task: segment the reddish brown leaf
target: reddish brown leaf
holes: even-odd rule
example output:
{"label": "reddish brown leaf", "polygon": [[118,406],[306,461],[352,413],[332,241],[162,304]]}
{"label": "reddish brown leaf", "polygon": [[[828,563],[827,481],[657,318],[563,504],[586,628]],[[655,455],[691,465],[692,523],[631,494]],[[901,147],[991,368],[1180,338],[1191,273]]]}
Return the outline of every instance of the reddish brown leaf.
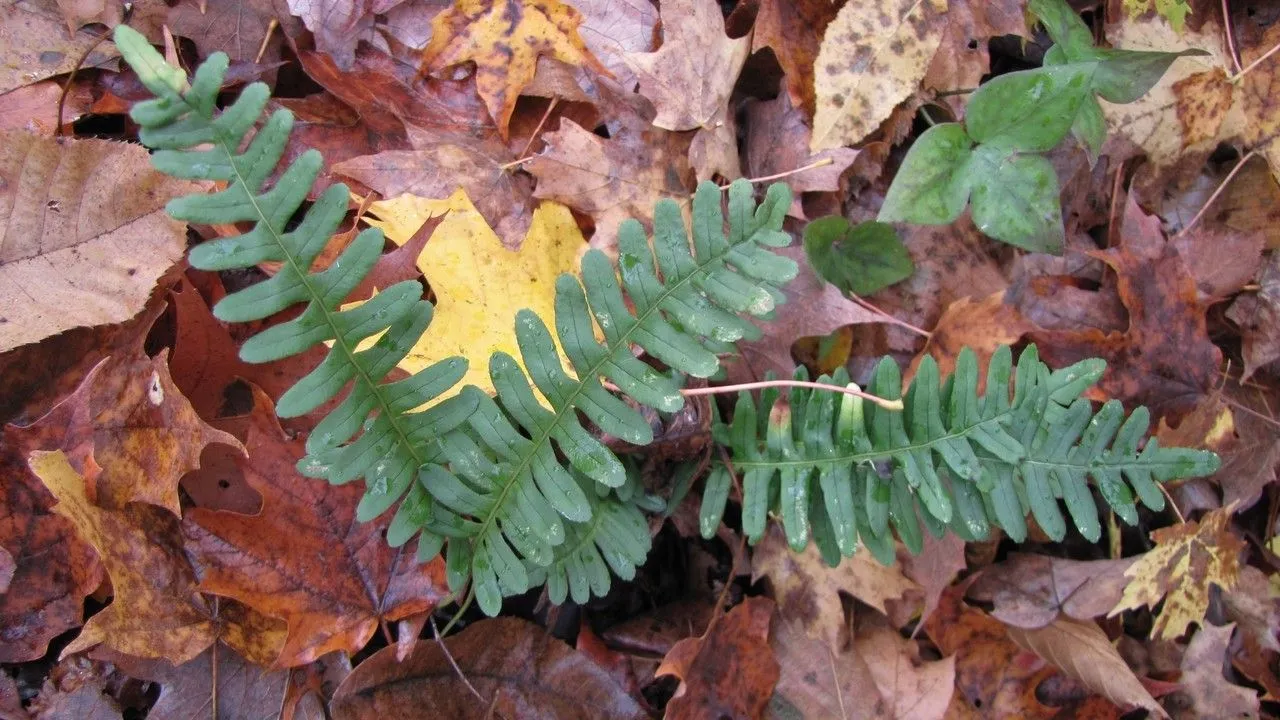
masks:
{"label": "reddish brown leaf", "polygon": [[339,2],[335,0],[288,0],[289,11],[299,17],[315,37],[317,49],[333,57],[337,67],[346,69],[351,67],[358,41],[371,30],[375,15],[387,12],[404,1],[402,0],[356,0],[352,2]]}
{"label": "reddish brown leaf", "polygon": [[[267,37],[269,22],[274,21],[296,22],[287,17],[280,18],[271,0],[183,0],[170,10],[167,16],[168,25],[174,34],[187,37],[195,42],[201,57],[207,57],[217,51],[225,52],[233,62],[258,62],[270,65],[280,60],[281,33],[273,31],[271,38]],[[284,34],[292,36],[298,33],[285,30]]]}
{"label": "reddish brown leaf", "polygon": [[967,566],[965,554],[965,542],[951,532],[940,539],[929,533],[925,533],[923,552],[913,555],[900,546],[898,555],[903,575],[919,584],[923,600],[919,621],[925,622],[936,609],[943,592]]}
{"label": "reddish brown leaf", "polygon": [[1116,398],[1150,406],[1153,414],[1179,417],[1192,409],[1200,397],[1214,385],[1221,362],[1221,353],[1208,337],[1203,306],[1199,300],[1195,281],[1175,247],[1164,240],[1158,217],[1145,215],[1132,196],[1126,208],[1122,233],[1124,240],[1121,246],[1095,254],[1115,271],[1117,291],[1129,314],[1129,325],[1124,333],[1108,333],[1096,328],[1032,333],[1043,359],[1052,366],[1065,366],[1087,357],[1100,357],[1109,361],[1106,374],[1092,392],[1094,399]]}
{"label": "reddish brown leaf", "polygon": [[705,635],[680,641],[667,654],[657,672],[658,676],[673,675],[681,680],[681,685],[667,706],[666,717],[672,720],[687,720],[725,717],[761,717],[781,673],[769,642],[769,628],[775,605],[768,598],[750,597],[716,620]]}
{"label": "reddish brown leaf", "polygon": [[113,668],[107,664],[94,662],[81,658],[67,658],[54,667],[45,681],[39,695],[33,699],[30,709],[35,720],[58,720],[69,718],[80,720],[118,720],[123,716],[120,704],[108,694],[108,683],[112,682]]}
{"label": "reddish brown leaf", "polygon": [[[771,48],[783,71],[790,103],[812,118],[816,101],[814,91],[814,66],[824,31],[839,9],[839,5],[825,0],[801,0],[795,3],[782,0],[760,0],[753,31],[752,51]],[[806,135],[804,145],[807,152],[808,140]]]}
{"label": "reddish brown leaf", "polygon": [[[794,106],[790,95],[784,94],[769,102],[754,101],[747,106],[746,171],[750,177],[763,177],[791,171],[823,160],[830,161],[828,165],[807,170],[786,179],[799,202],[802,192],[837,192],[840,188],[840,178],[854,163],[861,151],[847,148],[838,148],[811,154],[809,148],[811,131],[801,110]],[[829,5],[823,0],[818,0],[822,5]]]}
{"label": "reddish brown leaf", "polygon": [[210,420],[218,416],[224,402],[224,392],[238,376],[248,374],[250,367],[240,360],[233,340],[225,325],[214,317],[206,301],[189,281],[184,279],[178,289],[170,293],[170,301],[176,316],[176,338],[169,369],[174,382],[200,416]]}
{"label": "reddish brown leaf", "polygon": [[150,658],[161,657],[180,665],[199,654],[215,640],[219,631],[211,611],[196,590],[195,576],[182,551],[181,532],[176,518],[158,507],[133,502],[121,510],[102,509],[92,504],[84,489],[97,469],[90,467],[87,478],[75,470],[61,451],[32,453],[29,464],[58,501],[53,510],[73,523],[78,535],[95,548],[111,581],[115,600],[104,610],[89,619],[80,635],[63,651],[64,655],[80,652],[101,643],[126,654]]}
{"label": "reddish brown leaf", "polygon": [[1280,254],[1273,253],[1269,261],[1262,267],[1257,278],[1258,290],[1239,296],[1227,312],[1227,317],[1239,326],[1242,338],[1242,353],[1245,365],[1241,382],[1251,377],[1257,370],[1270,364],[1280,357]]}
{"label": "reddish brown leaf", "polygon": [[994,603],[992,616],[1010,626],[1032,629],[1047,626],[1061,614],[1080,620],[1089,620],[1106,614],[1119,600],[1128,581],[1124,574],[1133,559],[1081,561],[1024,553],[1014,553],[1007,560],[985,569],[968,589],[968,596],[981,601]]}
{"label": "reddish brown leaf", "polygon": [[934,357],[943,378],[953,372],[960,352],[967,347],[977,355],[979,368],[985,368],[996,349],[1003,345],[1013,345],[1026,333],[1035,328],[1015,307],[1004,303],[1004,291],[999,291],[977,302],[967,297],[952,303],[945,311],[934,327],[923,351],[913,362],[905,377],[912,378],[925,353]]}
{"label": "reddish brown leaf", "polygon": [[939,91],[963,90],[976,87],[990,69],[988,43],[991,38],[1007,35],[1028,36],[1025,18],[1025,3],[1021,0],[999,0],[995,2],[980,0],[949,0],[945,26],[941,43],[926,72],[922,84],[924,88]]}
{"label": "reddish brown leaf", "polygon": [[[437,643],[420,643],[413,655],[403,662],[397,662],[394,647],[384,648],[359,664],[336,692],[330,709],[337,720],[371,720],[394,717],[443,717],[463,719],[494,717],[539,719],[643,718],[648,716],[597,664],[534,624],[515,618],[497,618],[479,622],[445,641],[456,670]],[[464,676],[482,697],[475,697],[458,674]]]}
{"label": "reddish brown leaf", "polygon": [[892,718],[892,698],[883,697],[868,664],[880,658],[868,658],[854,649],[838,652],[831,649],[821,640],[810,637],[800,622],[790,618],[782,611],[774,619],[771,645],[780,667],[780,676],[769,708],[782,717],[784,708],[804,720],[824,720],[828,718],[846,718],[850,720],[871,720],[875,718]]}
{"label": "reddish brown leaf", "polygon": [[381,620],[394,621],[431,610],[446,593],[442,559],[419,566],[411,549],[391,549],[381,537],[391,515],[364,524],[355,520],[355,508],[364,491],[356,484],[336,486],[298,475],[294,463],[304,454],[301,440],[288,440],[276,421],[269,398],[255,388],[255,404],[246,445],[250,454],[239,465],[246,479],[263,497],[262,512],[253,516],[196,508],[188,512],[184,528],[201,577],[200,590],[235,598],[261,613],[286,620],[289,635],[276,664],[281,668],[303,664],[335,649],[354,654],[369,640]]}
{"label": "reddish brown leaf", "polygon": [[198,718],[211,716],[214,679],[217,683],[217,720],[241,718],[273,717],[280,707],[289,673],[284,671],[269,671],[253,664],[229,647],[219,644],[181,666],[168,668],[149,679],[160,684],[160,694],[148,717],[161,718]]}

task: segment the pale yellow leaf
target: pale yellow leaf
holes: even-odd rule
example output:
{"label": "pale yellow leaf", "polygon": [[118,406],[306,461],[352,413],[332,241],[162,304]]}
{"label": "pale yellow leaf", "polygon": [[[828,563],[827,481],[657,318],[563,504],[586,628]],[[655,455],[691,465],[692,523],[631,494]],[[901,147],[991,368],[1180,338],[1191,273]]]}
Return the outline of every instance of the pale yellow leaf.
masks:
{"label": "pale yellow leaf", "polygon": [[848,2],[827,28],[815,64],[815,85],[817,100],[811,147],[813,152],[857,143],[873,132],[898,104],[915,92],[941,42],[945,24],[946,0],[884,0],[878,3]]}

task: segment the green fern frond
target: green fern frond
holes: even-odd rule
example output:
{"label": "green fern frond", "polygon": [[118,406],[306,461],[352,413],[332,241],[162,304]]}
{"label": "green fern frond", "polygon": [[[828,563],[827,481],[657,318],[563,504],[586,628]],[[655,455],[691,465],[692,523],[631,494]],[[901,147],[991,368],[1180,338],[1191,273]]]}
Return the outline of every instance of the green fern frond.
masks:
{"label": "green fern frond", "polygon": [[[204,243],[189,253],[192,266],[207,270],[245,269],[270,260],[282,265],[272,278],[227,296],[214,307],[214,314],[225,321],[244,322],[262,319],[298,304],[306,305],[299,317],[256,334],[243,345],[240,356],[247,362],[267,362],[298,354],[323,341],[332,343],[326,359],[280,398],[276,411],[283,417],[302,415],[322,405],[350,385],[346,399],[320,422],[307,441],[308,456],[298,465],[303,472],[341,483],[364,477],[366,492],[357,512],[363,521],[381,514],[408,490],[420,468],[435,459],[433,439],[463,423],[473,410],[468,398],[458,396],[421,413],[409,412],[444,393],[461,379],[467,366],[462,358],[447,359],[403,381],[383,384],[383,379],[407,353],[432,319],[432,309],[415,282],[397,283],[355,309],[339,310],[339,306],[375,264],[384,246],[380,230],[362,231],[326,271],[311,272],[312,264],[346,215],[348,192],[344,185],[330,186],[290,230],[323,164],[319,152],[308,150],[268,184],[280,161],[293,123],[293,115],[284,109],[270,115],[254,133],[270,95],[266,84],[252,83],[221,114],[214,111],[228,64],[226,54],[214,53],[198,69],[189,87],[182,71],[168,66],[141,34],[121,24],[115,31],[116,44],[155,99],[139,103],[130,112],[158,170],[177,177],[226,183],[222,191],[176,198],[166,208],[173,217],[198,223],[253,223],[249,232]],[[376,342],[362,350],[361,343],[376,336]]]}
{"label": "green fern frond", "polygon": [[[580,414],[599,430],[640,446],[652,442],[652,430],[643,416],[603,383],[607,381],[635,402],[671,413],[684,404],[675,380],[636,358],[637,346],[676,371],[705,378],[717,371],[720,344],[758,335],[758,329],[738,314],[767,315],[783,297],[777,288],[799,271],[794,262],[766,249],[787,245],[791,238],[780,229],[791,195],[784,184],[770,187],[758,208],[750,184],[740,180],[729,187],[727,234],[720,187],[708,182],[701,185],[693,199],[691,244],[678,206],[669,200],[656,204],[653,249],[639,223],[631,219],[620,227],[618,270],[599,250],[586,253],[580,280],[566,273],[556,285],[556,338],[538,315],[525,310],[517,315],[515,332],[527,376],[515,359],[501,352],[491,356],[490,373],[497,392],[496,402],[476,390],[465,392],[477,405],[464,430],[447,435],[440,446],[454,474],[440,473],[425,486],[441,506],[454,513],[449,522],[470,540],[466,548],[457,534],[449,541],[448,560],[455,583],[464,580],[468,563],[477,599],[483,611],[496,614],[503,596],[520,593],[535,585],[522,559],[535,568],[551,568],[558,547],[580,530],[572,525],[593,521],[588,494],[573,477],[576,472],[601,486],[617,488],[627,477],[622,462],[584,425]],[[556,339],[571,363],[572,374],[563,367],[556,349]],[[593,328],[599,327],[605,341],[597,341]],[[549,407],[538,400],[534,387],[546,398]]]}
{"label": "green fern frond", "polygon": [[[792,548],[802,550],[812,537],[829,563],[854,553],[860,540],[883,562],[894,561],[892,529],[913,554],[923,546],[922,527],[938,537],[948,528],[966,540],[984,539],[995,524],[1018,543],[1026,539],[1028,510],[1051,539],[1064,539],[1067,525],[1058,500],[1063,501],[1078,532],[1097,542],[1101,529],[1089,478],[1107,505],[1130,525],[1138,521],[1134,496],[1150,509],[1163,509],[1164,497],[1156,483],[1213,473],[1220,463],[1215,453],[1162,446],[1153,438],[1143,443],[1150,421],[1145,407],[1126,417],[1119,401],[1108,401],[1096,412],[1082,394],[1100,378],[1105,366],[1101,360],[1088,360],[1052,373],[1031,346],[1020,355],[1015,374],[1009,347],[999,348],[988,366],[985,392],[978,394],[979,375],[975,355],[966,348],[959,356],[954,374],[940,385],[937,364],[926,355],[905,395],[903,413],[889,411],[852,396],[822,390],[794,389],[785,401],[770,399],[758,406],[749,394],[740,395],[731,424],[716,427],[717,439],[733,449],[733,469],[741,474],[744,531],[753,542],[762,536],[769,513],[777,512]],[[729,468],[721,466],[713,471],[704,492],[701,530],[706,537],[715,532],[728,497]],[[896,363],[886,357],[877,368],[868,391],[891,400],[899,397],[902,380]],[[827,381],[844,386],[849,378],[842,371]]]}

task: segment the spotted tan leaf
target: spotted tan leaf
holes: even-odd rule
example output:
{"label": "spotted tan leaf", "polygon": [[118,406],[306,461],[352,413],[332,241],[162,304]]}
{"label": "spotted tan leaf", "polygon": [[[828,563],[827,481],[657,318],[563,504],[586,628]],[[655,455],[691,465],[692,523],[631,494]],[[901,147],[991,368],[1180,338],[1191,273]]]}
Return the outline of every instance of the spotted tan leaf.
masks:
{"label": "spotted tan leaf", "polygon": [[1153,608],[1164,598],[1164,606],[1156,618],[1151,633],[1153,638],[1171,639],[1181,636],[1192,622],[1203,622],[1209,601],[1210,585],[1215,584],[1228,591],[1235,585],[1240,571],[1239,555],[1246,545],[1229,530],[1228,523],[1236,507],[1234,503],[1204,515],[1200,522],[1187,522],[1154,531],[1151,536],[1157,546],[1140,557],[1125,573],[1131,579],[1117,605],[1109,612],[1109,616],[1146,605]]}
{"label": "spotted tan leaf", "polygon": [[817,100],[811,148],[813,152],[859,142],[876,129],[898,105],[916,90],[941,42],[945,22],[946,0],[890,0],[880,3],[852,2],[845,5],[827,28],[815,65],[815,87]]}
{"label": "spotted tan leaf", "polygon": [[1176,114],[1182,130],[1181,140],[1183,148],[1198,145],[1217,136],[1234,101],[1234,88],[1221,68],[1214,68],[1184,78],[1173,84],[1172,89],[1176,99]]}
{"label": "spotted tan leaf", "polygon": [[454,6],[434,17],[431,43],[423,51],[422,65],[426,71],[435,71],[468,61],[475,62],[477,90],[497,124],[502,137],[507,138],[510,119],[520,92],[534,78],[538,56],[544,55],[574,66],[586,65],[603,74],[610,74],[586,47],[578,31],[583,18],[575,9],[557,0],[457,0]]}

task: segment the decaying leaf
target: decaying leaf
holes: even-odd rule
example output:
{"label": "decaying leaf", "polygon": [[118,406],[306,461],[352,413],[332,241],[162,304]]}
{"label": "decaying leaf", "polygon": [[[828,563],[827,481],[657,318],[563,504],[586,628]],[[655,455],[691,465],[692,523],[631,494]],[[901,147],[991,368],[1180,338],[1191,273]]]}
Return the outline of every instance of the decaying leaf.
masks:
{"label": "decaying leaf", "polygon": [[947,712],[955,688],[956,672],[956,659],[954,655],[939,660],[927,661],[921,657],[919,647],[914,640],[905,638],[880,617],[870,616],[858,624],[854,641],[854,651],[865,659],[880,694],[892,708],[890,717],[899,718],[919,718],[923,720],[941,720]]}
{"label": "decaying leaf", "polygon": [[1164,598],[1164,604],[1153,625],[1151,633],[1153,638],[1173,639],[1182,635],[1193,621],[1202,625],[1209,601],[1210,585],[1216,585],[1228,591],[1233,587],[1239,573],[1239,555],[1246,545],[1228,528],[1235,506],[1230,505],[1206,514],[1199,522],[1191,521],[1156,530],[1151,535],[1156,547],[1138,558],[1125,573],[1130,579],[1119,602],[1108,612],[1109,617],[1144,605],[1153,608]]}
{"label": "decaying leaf", "polygon": [[847,3],[827,28],[815,65],[815,85],[817,100],[811,149],[817,151],[858,143],[879,126],[899,103],[909,96],[923,77],[940,44],[945,24],[946,0],[889,0],[879,3]]}
{"label": "decaying leaf", "polygon": [[768,703],[779,677],[779,665],[768,642],[769,628],[775,605],[768,598],[750,597],[715,621],[705,635],[682,640],[669,651],[656,672],[656,676],[673,675],[681,680],[681,685],[667,706],[666,717],[672,720],[691,720],[710,717],[760,717]]}
{"label": "decaying leaf", "polygon": [[750,37],[731,39],[726,36],[724,19],[718,3],[713,0],[668,0],[661,4],[660,13],[664,30],[664,42],[656,52],[628,54],[627,60],[638,78],[642,95],[652,100],[658,112],[652,123],[660,128],[678,131],[707,127],[725,106],[750,49]]}
{"label": "decaying leaf", "polygon": [[892,702],[883,697],[868,663],[881,660],[867,657],[852,648],[841,652],[833,650],[824,642],[809,635],[800,621],[780,612],[774,619],[771,646],[780,666],[780,677],[768,707],[772,717],[787,717],[802,720],[825,720],[830,717],[845,720],[893,719]]}
{"label": "decaying leaf", "polygon": [[271,401],[257,389],[247,442],[248,456],[239,465],[246,479],[262,496],[262,509],[256,516],[196,508],[188,511],[184,525],[188,551],[199,569],[201,591],[233,597],[257,612],[287,621],[289,634],[276,662],[278,668],[305,664],[334,649],[354,654],[374,634],[381,619],[391,622],[433,609],[446,593],[442,558],[419,565],[411,549],[391,549],[381,536],[391,514],[364,524],[355,519],[357,503],[365,490],[354,484],[334,486],[301,476],[295,469],[296,460],[304,454],[301,440],[287,440],[274,415]]}
{"label": "decaying leaf", "polygon": [[[540,627],[516,618],[496,618],[482,621],[445,640],[448,657],[436,643],[419,643],[412,655],[402,662],[397,660],[395,647],[386,647],[360,663],[336,691],[331,708],[336,720],[373,720],[404,715],[410,707],[437,717],[476,719],[499,716],[509,718],[647,718],[637,702],[627,695],[609,676],[605,670]],[[483,698],[474,697],[468,684]]]}
{"label": "decaying leaf", "polygon": [[1273,253],[1267,263],[1261,268],[1256,283],[1258,289],[1238,297],[1228,310],[1227,317],[1239,326],[1242,338],[1242,353],[1245,364],[1241,382],[1245,381],[1261,368],[1280,358],[1280,254]]}
{"label": "decaying leaf", "polygon": [[[197,188],[193,183],[175,180],[151,169],[147,151],[138,145],[97,140],[58,141],[18,132],[5,132],[0,137],[0,248],[0,352],[44,338],[73,327],[121,322],[141,311],[158,278],[181,258],[186,246],[185,224],[171,219],[162,209],[169,199]],[[0,28],[6,28],[8,20],[0,16]]]}
{"label": "decaying leaf", "polygon": [[534,78],[538,55],[545,55],[571,65],[585,65],[605,75],[609,73],[585,46],[579,32],[582,17],[573,7],[558,0],[456,0],[454,6],[434,17],[431,43],[423,51],[423,68],[431,72],[471,60],[476,66],[476,87],[505,139],[520,90]]}
{"label": "decaying leaf", "polygon": [[939,91],[949,91],[977,87],[982,78],[990,72],[989,39],[1006,35],[1027,35],[1025,12],[1026,3],[1022,0],[948,0],[943,33],[937,52],[933,55],[922,82],[924,88]]}
{"label": "decaying leaf", "polygon": [[[470,360],[467,373],[456,390],[469,383],[494,393],[488,369],[490,355],[499,350],[520,358],[514,331],[515,314],[524,307],[547,319],[554,317],[555,280],[561,273],[576,273],[579,255],[587,247],[568,208],[552,202],[545,202],[535,211],[528,235],[518,251],[507,249],[461,190],[447,200],[420,204],[421,222],[447,209],[447,215],[433,233],[417,263],[436,294],[436,318],[399,366],[412,374],[450,356],[461,356]],[[394,242],[403,243],[409,238],[388,235]]]}
{"label": "decaying leaf", "polygon": [[289,12],[299,17],[315,37],[317,49],[331,56],[340,68],[349,69],[352,64],[356,47],[361,35],[367,35],[373,26],[374,15],[384,13],[401,4],[404,0],[356,0],[349,2],[338,0],[287,0]]}
{"label": "decaying leaf", "polygon": [[979,368],[984,368],[997,348],[1002,345],[1013,345],[1025,334],[1033,329],[1034,325],[1024,318],[1017,308],[1004,302],[1004,291],[999,291],[977,301],[967,297],[957,300],[947,307],[933,329],[922,353],[913,361],[908,377],[912,377],[920,361],[926,354],[932,356],[938,364],[940,374],[944,377],[954,371],[956,361],[962,349],[969,348],[977,355]]}
{"label": "decaying leaf", "polygon": [[1257,693],[1250,689],[1230,682],[1223,676],[1224,664],[1228,656],[1228,646],[1236,626],[1233,622],[1222,627],[1204,623],[1191,639],[1182,662],[1183,675],[1180,681],[1182,689],[1178,695],[1186,697],[1190,702],[1191,717],[1244,718],[1259,718],[1260,705]]}
{"label": "decaying leaf", "polygon": [[[15,0],[0,5],[0,56],[5,60],[0,65],[0,93],[68,72],[77,65],[77,59],[98,42],[99,34],[90,29],[69,32],[65,21],[55,0]],[[115,62],[118,52],[112,43],[108,42],[100,45],[86,57],[81,67],[101,67]]]}
{"label": "decaying leaf", "polygon": [[780,610],[788,617],[800,622],[810,637],[822,639],[831,652],[838,653],[844,648],[849,633],[840,594],[846,593],[883,612],[887,612],[887,601],[900,599],[909,592],[921,592],[920,586],[904,575],[899,566],[883,566],[871,556],[870,551],[863,549],[833,569],[825,564],[815,546],[810,545],[800,554],[790,549],[780,528],[775,523],[756,547],[752,557],[752,574],[754,581],[768,576]]}
{"label": "decaying leaf", "polygon": [[1035,653],[1087,687],[1122,707],[1147,709],[1154,717],[1167,717],[1163,710],[1124,661],[1101,628],[1093,621],[1060,617],[1042,628],[1030,629],[1009,626],[1008,635],[1019,645]]}
{"label": "decaying leaf", "polygon": [[[217,51],[226,52],[232,61],[272,63],[279,60],[281,43],[279,32],[268,38],[269,23],[280,20],[271,0],[183,0],[174,7],[168,16],[168,23],[174,34],[191,38],[205,57]],[[289,3],[291,11],[296,9],[313,29],[319,46],[323,48],[334,47],[332,31],[340,29],[327,24],[318,28],[318,18],[312,13],[326,7],[329,11],[328,22],[336,25],[341,23],[339,5],[310,0],[305,6],[295,0]],[[348,54],[354,51],[356,40],[352,32]],[[362,3],[356,2],[348,5],[355,8]],[[372,17],[366,22],[371,25]]]}
{"label": "decaying leaf", "polygon": [[800,194],[807,192],[834,192],[840,190],[840,178],[854,163],[861,151],[841,147],[814,153],[809,151],[810,130],[803,110],[794,104],[790,96],[785,93],[772,101],[752,101],[747,108],[746,171],[751,177],[763,177],[791,171],[827,160],[828,165],[813,168],[788,178],[787,182],[800,201]]}
{"label": "decaying leaf", "polygon": [[771,49],[783,70],[789,103],[811,117],[814,111],[816,100],[814,87],[815,63],[819,53],[821,41],[827,27],[836,16],[840,4],[822,0],[760,0],[755,20],[752,41],[752,50]]}
{"label": "decaying leaf", "polygon": [[31,467],[58,501],[53,510],[72,522],[79,536],[95,548],[112,582],[114,600],[106,609],[89,619],[80,635],[62,652],[68,656],[103,643],[120,652],[141,657],[164,658],[178,665],[190,660],[212,644],[220,632],[211,610],[196,590],[195,574],[183,554],[177,518],[157,507],[134,503],[119,511],[94,507],[84,489],[86,478],[72,466],[61,451],[32,453]]}
{"label": "decaying leaf", "polygon": [[1045,627],[1062,615],[1079,620],[1089,620],[1106,614],[1119,601],[1128,582],[1124,573],[1133,563],[1132,559],[1079,561],[1025,553],[1014,553],[1005,561],[984,569],[968,590],[968,597],[995,604],[991,615],[1011,627],[1033,629]]}

